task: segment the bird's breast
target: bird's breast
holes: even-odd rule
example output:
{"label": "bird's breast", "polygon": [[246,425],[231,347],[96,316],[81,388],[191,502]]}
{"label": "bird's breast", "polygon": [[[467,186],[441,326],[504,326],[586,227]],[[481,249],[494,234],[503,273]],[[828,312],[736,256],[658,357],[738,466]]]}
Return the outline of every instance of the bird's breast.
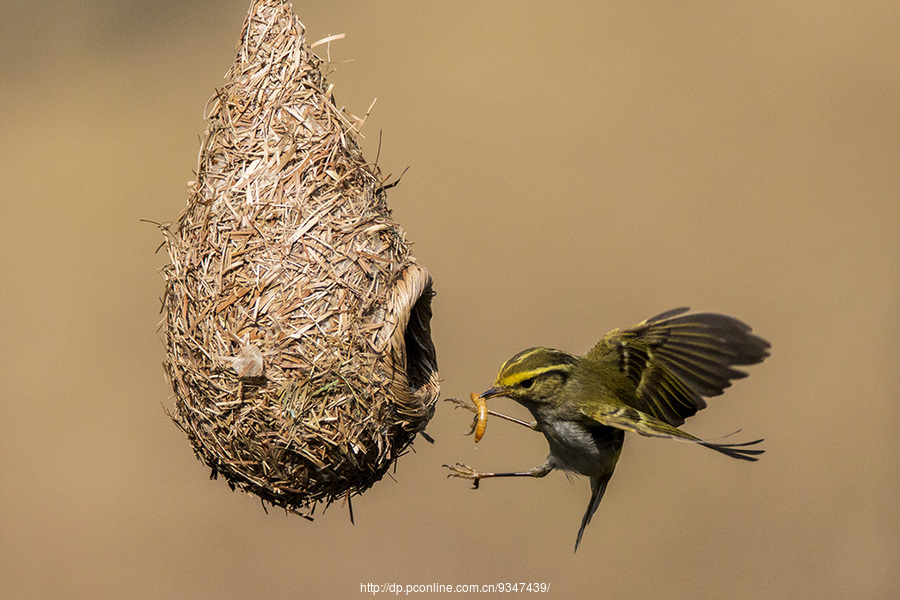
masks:
{"label": "bird's breast", "polygon": [[540,423],[541,429],[547,439],[550,449],[550,459],[555,468],[590,476],[606,472],[610,467],[610,460],[614,467],[621,445],[621,439],[616,443],[614,430],[609,431],[610,439],[604,439],[606,432],[595,432],[580,423],[572,421],[554,421]]}

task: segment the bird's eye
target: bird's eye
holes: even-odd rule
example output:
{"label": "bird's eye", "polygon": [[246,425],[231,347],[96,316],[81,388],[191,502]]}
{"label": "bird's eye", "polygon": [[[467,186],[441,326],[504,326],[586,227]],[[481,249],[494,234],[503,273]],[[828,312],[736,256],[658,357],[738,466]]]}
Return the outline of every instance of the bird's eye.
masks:
{"label": "bird's eye", "polygon": [[534,378],[529,378],[522,380],[520,383],[521,387],[525,388],[526,389],[530,389],[532,386],[534,382]]}

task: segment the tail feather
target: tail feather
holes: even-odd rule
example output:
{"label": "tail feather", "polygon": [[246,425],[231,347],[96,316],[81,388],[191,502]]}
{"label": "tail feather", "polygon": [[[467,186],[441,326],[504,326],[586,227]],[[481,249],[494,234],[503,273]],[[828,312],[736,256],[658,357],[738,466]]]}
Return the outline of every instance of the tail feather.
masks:
{"label": "tail feather", "polygon": [[590,522],[593,515],[597,510],[602,499],[611,476],[611,473],[603,479],[595,476],[591,478],[592,495],[588,506],[583,518],[577,537],[575,547],[575,552],[577,552],[579,546],[585,529]]}

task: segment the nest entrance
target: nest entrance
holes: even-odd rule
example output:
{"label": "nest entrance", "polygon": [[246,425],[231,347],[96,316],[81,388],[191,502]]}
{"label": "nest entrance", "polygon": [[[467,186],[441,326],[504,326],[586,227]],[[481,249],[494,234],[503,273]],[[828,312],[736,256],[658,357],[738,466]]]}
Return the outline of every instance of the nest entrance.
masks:
{"label": "nest entrance", "polygon": [[404,341],[406,348],[407,360],[404,366],[406,371],[410,387],[415,395],[419,396],[423,391],[427,394],[431,393],[437,371],[436,352],[431,336],[430,327],[430,322],[432,315],[431,301],[434,293],[429,285],[427,290],[419,298],[412,307],[410,319],[404,334]]}
{"label": "nest entrance", "polygon": [[420,430],[422,423],[427,423],[432,416],[434,403],[428,400],[439,393],[438,373],[435,348],[431,336],[430,322],[432,315],[433,282],[426,270],[414,264],[407,270],[402,279],[395,288],[395,315],[392,320],[396,325],[390,339],[390,355],[395,368],[392,392],[397,405],[397,414],[407,430]]}

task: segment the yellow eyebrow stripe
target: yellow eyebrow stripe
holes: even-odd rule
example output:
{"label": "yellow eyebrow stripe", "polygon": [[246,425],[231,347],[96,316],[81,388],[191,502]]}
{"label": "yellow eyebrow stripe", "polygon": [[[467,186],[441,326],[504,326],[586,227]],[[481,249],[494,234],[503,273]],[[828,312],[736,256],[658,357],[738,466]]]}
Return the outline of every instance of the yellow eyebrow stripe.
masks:
{"label": "yellow eyebrow stripe", "polygon": [[570,366],[565,364],[556,364],[526,371],[513,373],[498,381],[499,384],[504,387],[510,387],[516,385],[525,380],[537,377],[545,373],[552,372],[570,372]]}

